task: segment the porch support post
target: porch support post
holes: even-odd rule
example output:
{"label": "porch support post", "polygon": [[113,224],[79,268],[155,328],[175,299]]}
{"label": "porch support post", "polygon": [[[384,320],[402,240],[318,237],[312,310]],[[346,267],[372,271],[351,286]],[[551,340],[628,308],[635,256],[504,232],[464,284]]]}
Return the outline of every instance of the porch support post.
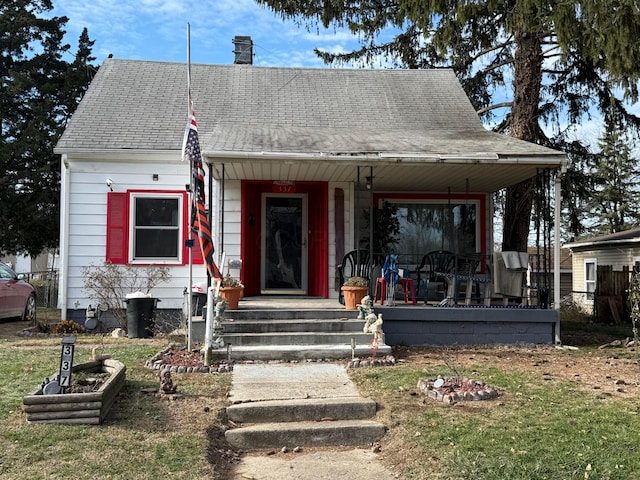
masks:
{"label": "porch support post", "polygon": [[[370,187],[369,192],[370,193],[369,200],[369,258],[373,265],[374,251],[374,245],[373,241],[374,237],[374,211],[373,213],[374,205],[374,195],[373,197],[374,189],[374,183],[373,167],[369,167],[369,178],[367,183]],[[376,253],[382,253],[381,251]]]}
{"label": "porch support post", "polygon": [[563,168],[562,170],[557,172],[555,178],[555,198],[554,221],[554,308],[558,313],[555,331],[555,342],[557,345],[561,344],[560,335],[560,317],[559,313],[560,307],[560,239],[561,203],[562,199],[561,188],[561,182],[565,169]]}
{"label": "porch support post", "polygon": [[360,166],[357,166],[357,180],[356,185],[354,189],[354,205],[355,219],[354,217],[355,225],[355,238],[356,260],[357,264],[361,263],[360,262],[359,254],[360,248],[360,223],[359,221],[360,217],[359,213],[360,205]]}

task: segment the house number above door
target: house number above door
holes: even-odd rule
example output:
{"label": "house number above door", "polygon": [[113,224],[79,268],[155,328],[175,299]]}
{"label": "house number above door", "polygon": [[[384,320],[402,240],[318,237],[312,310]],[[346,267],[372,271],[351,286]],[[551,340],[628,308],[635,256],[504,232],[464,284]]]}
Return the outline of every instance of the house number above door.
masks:
{"label": "house number above door", "polygon": [[273,181],[273,193],[296,193],[296,186],[295,182],[291,181]]}

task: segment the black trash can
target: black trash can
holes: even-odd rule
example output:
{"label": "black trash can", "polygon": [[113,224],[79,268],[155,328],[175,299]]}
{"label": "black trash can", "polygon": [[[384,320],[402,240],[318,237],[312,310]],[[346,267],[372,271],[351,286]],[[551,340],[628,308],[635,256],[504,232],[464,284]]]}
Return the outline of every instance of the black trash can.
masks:
{"label": "black trash can", "polygon": [[192,315],[197,316],[203,316],[203,306],[205,306],[207,301],[207,294],[199,292],[192,292],[192,296],[191,300],[192,306]]}
{"label": "black trash can", "polygon": [[128,338],[148,338],[153,336],[154,320],[154,312],[158,301],[156,298],[144,297],[138,298],[130,298],[125,300],[126,304],[127,324],[127,332]]}

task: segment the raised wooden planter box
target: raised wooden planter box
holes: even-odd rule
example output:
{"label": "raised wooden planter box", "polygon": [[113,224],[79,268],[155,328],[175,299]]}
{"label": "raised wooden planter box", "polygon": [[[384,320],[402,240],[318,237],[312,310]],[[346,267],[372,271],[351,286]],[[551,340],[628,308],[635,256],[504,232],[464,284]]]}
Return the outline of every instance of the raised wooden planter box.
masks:
{"label": "raised wooden planter box", "polygon": [[103,372],[111,374],[96,392],[44,395],[41,387],[23,397],[24,410],[29,423],[83,424],[101,424],[114,402],[125,381],[126,366],[120,362],[112,359],[106,359],[101,361],[93,361],[73,366],[72,371]]}

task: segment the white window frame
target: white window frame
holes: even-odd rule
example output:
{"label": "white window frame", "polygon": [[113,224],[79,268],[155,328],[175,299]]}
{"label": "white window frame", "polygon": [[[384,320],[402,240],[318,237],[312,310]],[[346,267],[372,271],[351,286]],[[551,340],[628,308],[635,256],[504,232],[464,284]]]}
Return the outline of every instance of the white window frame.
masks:
{"label": "white window frame", "polygon": [[[182,264],[183,248],[183,240],[184,236],[183,229],[184,220],[183,215],[184,207],[183,203],[184,197],[182,193],[143,192],[142,192],[132,192],[130,195],[129,208],[129,233],[128,237],[129,247],[129,264],[150,264],[169,265]],[[176,229],[177,235],[177,257],[167,258],[169,257],[160,257],[156,258],[148,257],[136,259],[134,250],[136,229],[135,221],[135,217],[136,200],[140,198],[167,199],[178,199],[178,220]]]}
{"label": "white window frame", "polygon": [[[585,258],[583,262],[584,268],[584,286],[585,304],[594,304],[595,295],[597,278],[597,265],[598,263],[597,258]],[[592,279],[588,278],[588,265],[593,263],[593,273],[595,277]],[[590,285],[592,287],[590,290]]]}

